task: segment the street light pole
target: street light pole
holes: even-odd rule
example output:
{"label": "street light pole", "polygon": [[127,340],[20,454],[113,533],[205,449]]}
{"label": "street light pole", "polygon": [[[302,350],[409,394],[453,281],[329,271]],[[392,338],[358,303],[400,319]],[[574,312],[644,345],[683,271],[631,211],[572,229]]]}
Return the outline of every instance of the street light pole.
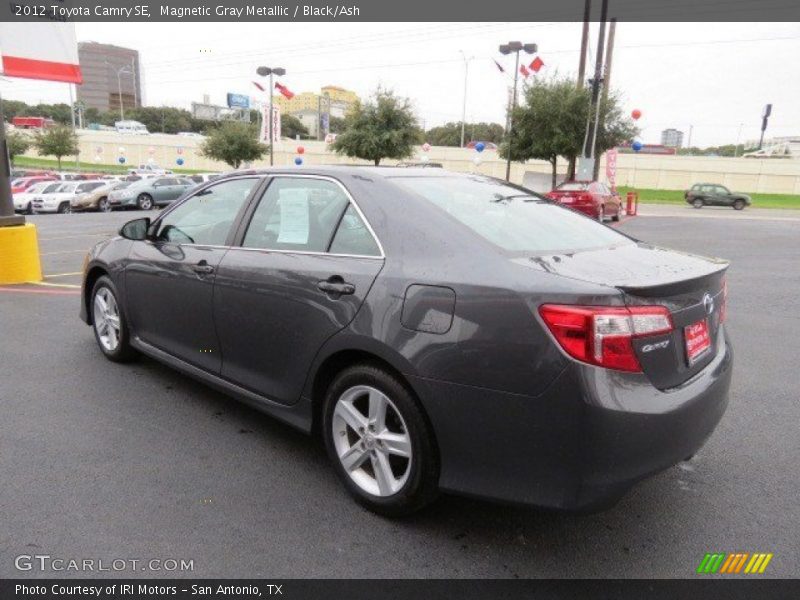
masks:
{"label": "street light pole", "polygon": [[274,145],[273,122],[273,74],[279,76],[285,75],[286,72],[284,68],[272,68],[263,66],[257,67],[257,74],[260,76],[269,76],[269,125],[268,129],[270,153],[270,166],[274,166]]}
{"label": "street light pole", "polygon": [[465,126],[467,102],[468,80],[468,72],[469,62],[473,57],[467,58],[462,49],[461,53],[465,64],[464,79],[464,85],[463,100],[462,113],[461,132],[460,147],[464,148],[465,142]]}
{"label": "street light pole", "polygon": [[502,54],[507,55],[513,52],[516,54],[515,61],[514,81],[511,108],[508,120],[507,143],[506,181],[510,181],[511,160],[513,131],[513,117],[517,102],[517,92],[519,68],[519,59],[520,51],[524,51],[528,54],[534,54],[538,49],[537,44],[531,43],[524,44],[518,41],[514,41],[500,46],[499,50]]}

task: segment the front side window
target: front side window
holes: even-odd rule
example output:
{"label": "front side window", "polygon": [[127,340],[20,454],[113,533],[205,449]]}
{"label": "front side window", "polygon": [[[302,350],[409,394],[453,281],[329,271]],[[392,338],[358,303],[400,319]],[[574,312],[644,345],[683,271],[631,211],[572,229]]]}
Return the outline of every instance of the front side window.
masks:
{"label": "front side window", "polygon": [[181,244],[209,245],[220,246],[225,245],[229,233],[237,215],[247,199],[252,189],[258,182],[258,178],[244,178],[222,182],[206,189],[189,198],[167,214],[159,223],[157,240]]}
{"label": "front side window", "polygon": [[497,247],[514,254],[560,253],[631,244],[630,239],[591,219],[545,200],[532,192],[527,192],[499,181],[477,176],[465,177],[397,177],[392,180],[399,186],[420,196],[446,213],[452,218]]}
{"label": "front side window", "polygon": [[314,252],[326,252],[336,229],[349,203],[349,198],[340,186],[331,181],[312,178],[277,177],[271,182],[253,215],[243,242],[243,247],[279,250]]}

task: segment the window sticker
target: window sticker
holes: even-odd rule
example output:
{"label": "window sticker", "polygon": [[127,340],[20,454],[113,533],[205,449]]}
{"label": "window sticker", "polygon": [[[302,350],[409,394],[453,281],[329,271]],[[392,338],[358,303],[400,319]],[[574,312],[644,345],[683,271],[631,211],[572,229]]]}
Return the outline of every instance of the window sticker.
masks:
{"label": "window sticker", "polygon": [[280,227],[277,242],[285,244],[307,244],[309,236],[309,205],[306,190],[286,189],[280,191],[278,202],[280,209]]}

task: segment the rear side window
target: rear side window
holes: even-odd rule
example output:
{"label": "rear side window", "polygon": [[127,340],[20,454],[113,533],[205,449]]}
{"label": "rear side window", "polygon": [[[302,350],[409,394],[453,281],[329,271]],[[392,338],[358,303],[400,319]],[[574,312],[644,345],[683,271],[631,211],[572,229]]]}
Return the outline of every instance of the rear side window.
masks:
{"label": "rear side window", "polygon": [[545,200],[539,196],[488,178],[474,177],[403,177],[393,178],[396,184],[419,195],[446,213],[456,221],[504,251],[517,254],[560,253],[634,243],[630,239],[589,218]]}
{"label": "rear side window", "polygon": [[276,177],[270,184],[254,213],[243,242],[243,247],[304,252],[326,252],[343,214],[349,204],[349,198],[340,186],[331,181],[311,178]]}
{"label": "rear side window", "polygon": [[374,238],[364,222],[352,204],[350,204],[342,217],[329,250],[330,253],[339,254],[346,254],[364,256],[380,256],[380,250]]}

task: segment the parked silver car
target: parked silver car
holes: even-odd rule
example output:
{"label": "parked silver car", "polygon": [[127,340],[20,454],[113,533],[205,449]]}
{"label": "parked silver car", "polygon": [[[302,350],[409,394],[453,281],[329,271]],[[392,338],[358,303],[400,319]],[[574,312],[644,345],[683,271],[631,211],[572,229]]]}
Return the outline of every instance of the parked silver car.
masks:
{"label": "parked silver car", "polygon": [[165,206],[176,200],[187,190],[195,186],[195,182],[183,177],[166,176],[146,179],[132,182],[129,186],[110,192],[108,196],[109,205],[114,208],[136,207],[143,210],[148,210],[158,206]]}

